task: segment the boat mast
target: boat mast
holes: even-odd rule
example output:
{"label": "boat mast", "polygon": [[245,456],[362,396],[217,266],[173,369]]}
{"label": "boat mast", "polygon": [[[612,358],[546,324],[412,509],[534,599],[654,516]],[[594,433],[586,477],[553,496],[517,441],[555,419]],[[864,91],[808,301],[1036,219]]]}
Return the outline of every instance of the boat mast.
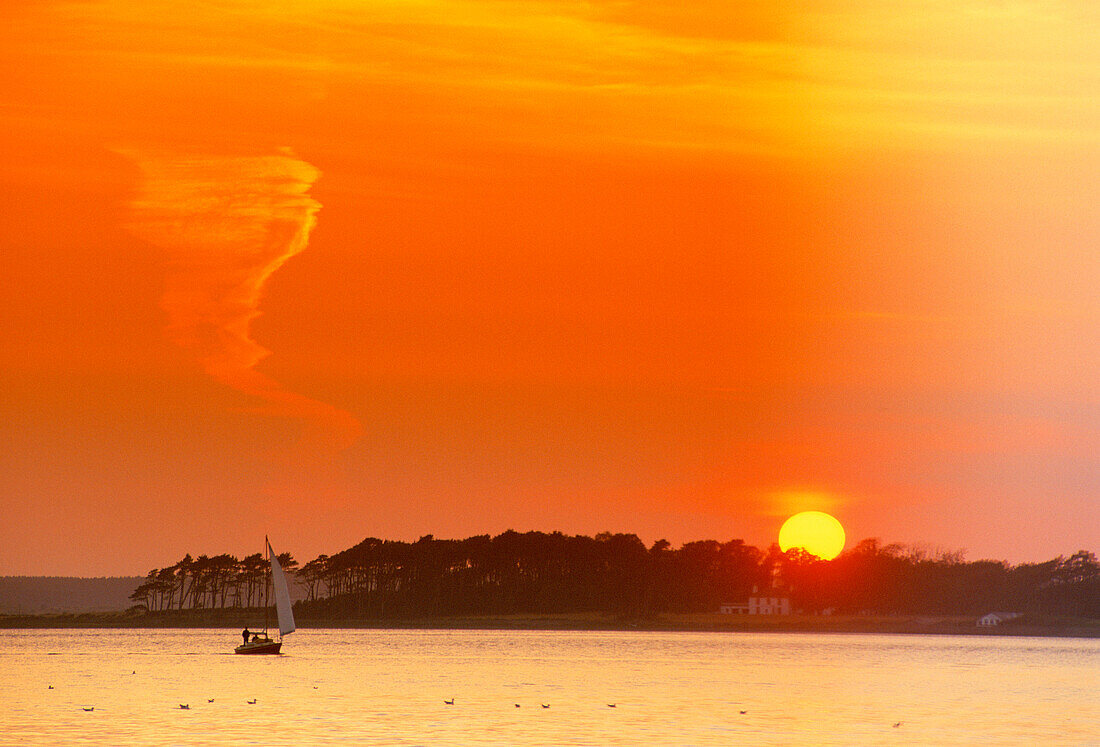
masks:
{"label": "boat mast", "polygon": [[[269,601],[268,595],[271,582],[271,574],[270,557],[268,557],[268,567],[265,576],[264,607],[264,637],[269,639],[268,630],[268,617],[269,613],[268,609]],[[267,555],[269,546],[267,537],[265,534],[265,541],[264,554]]]}

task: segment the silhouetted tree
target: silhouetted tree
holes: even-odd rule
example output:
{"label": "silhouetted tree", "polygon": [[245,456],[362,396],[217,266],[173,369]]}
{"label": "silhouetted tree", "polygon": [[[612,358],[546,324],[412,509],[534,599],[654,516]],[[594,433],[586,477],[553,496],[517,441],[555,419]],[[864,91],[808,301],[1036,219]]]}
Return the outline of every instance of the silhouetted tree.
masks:
{"label": "silhouetted tree", "polygon": [[[790,595],[794,609],[812,613],[828,609],[848,613],[901,614],[980,614],[992,610],[1015,610],[1037,614],[1100,617],[1100,564],[1093,553],[1084,551],[1042,563],[1013,565],[996,560],[964,561],[961,553],[936,553],[865,539],[830,562],[798,550],[782,551],[774,544],[764,552],[739,540],[690,542],[677,549],[661,539],[647,549],[636,535],[605,532],[592,536],[510,531],[495,536],[481,535],[459,540],[439,540],[428,534],[413,543],[367,538],[349,549],[309,561],[296,574],[306,592],[305,609],[320,615],[391,619],[443,615],[596,612],[631,618],[666,612],[714,612],[722,602],[744,600],[753,593]],[[259,553],[237,561],[232,555],[187,555],[173,566],[151,570],[129,598],[150,611],[262,604],[269,565]],[[278,556],[284,571],[293,575],[298,564],[288,552]]]}

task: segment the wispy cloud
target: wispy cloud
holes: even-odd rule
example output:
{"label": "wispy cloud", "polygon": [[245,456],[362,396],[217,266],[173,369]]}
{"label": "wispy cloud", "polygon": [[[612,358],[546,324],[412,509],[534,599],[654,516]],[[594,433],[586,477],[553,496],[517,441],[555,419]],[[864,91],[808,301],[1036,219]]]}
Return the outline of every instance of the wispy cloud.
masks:
{"label": "wispy cloud", "polygon": [[254,412],[301,420],[305,426],[303,442],[317,451],[331,453],[347,447],[359,437],[362,427],[351,415],[335,407],[291,391],[254,368],[270,352],[250,337],[250,324],[258,315],[264,282],[289,259],[305,249],[321,205],[308,194],[320,171],[289,153],[256,157],[219,157],[125,151],[141,170],[143,180],[132,202],[128,228],[139,237],[166,251],[168,259],[166,287],[161,303],[168,316],[168,335],[180,346],[193,352],[197,361],[210,376],[259,401]]}

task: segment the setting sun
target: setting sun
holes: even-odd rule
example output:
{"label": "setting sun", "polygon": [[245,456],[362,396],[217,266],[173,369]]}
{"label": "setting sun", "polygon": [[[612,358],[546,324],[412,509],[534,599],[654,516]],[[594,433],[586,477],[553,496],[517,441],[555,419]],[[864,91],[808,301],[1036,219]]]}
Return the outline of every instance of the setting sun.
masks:
{"label": "setting sun", "polygon": [[785,521],[779,532],[778,539],[779,546],[784,552],[792,548],[800,548],[825,560],[831,560],[841,552],[845,543],[845,532],[839,521],[831,515],[816,511],[806,511],[794,515]]}

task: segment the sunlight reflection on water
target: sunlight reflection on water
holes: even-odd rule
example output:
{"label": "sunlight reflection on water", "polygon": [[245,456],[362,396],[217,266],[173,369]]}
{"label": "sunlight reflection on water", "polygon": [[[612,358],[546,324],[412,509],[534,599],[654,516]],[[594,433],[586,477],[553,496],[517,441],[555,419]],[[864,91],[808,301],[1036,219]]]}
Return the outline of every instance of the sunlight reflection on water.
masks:
{"label": "sunlight reflection on water", "polygon": [[228,630],[65,630],[61,631],[0,631],[0,742],[33,745],[247,745],[385,744],[390,745],[481,745],[974,744],[1100,744],[1100,641],[1083,639],[779,634],[501,631],[302,630],[287,638],[284,657],[243,657],[231,655],[238,635]]}

